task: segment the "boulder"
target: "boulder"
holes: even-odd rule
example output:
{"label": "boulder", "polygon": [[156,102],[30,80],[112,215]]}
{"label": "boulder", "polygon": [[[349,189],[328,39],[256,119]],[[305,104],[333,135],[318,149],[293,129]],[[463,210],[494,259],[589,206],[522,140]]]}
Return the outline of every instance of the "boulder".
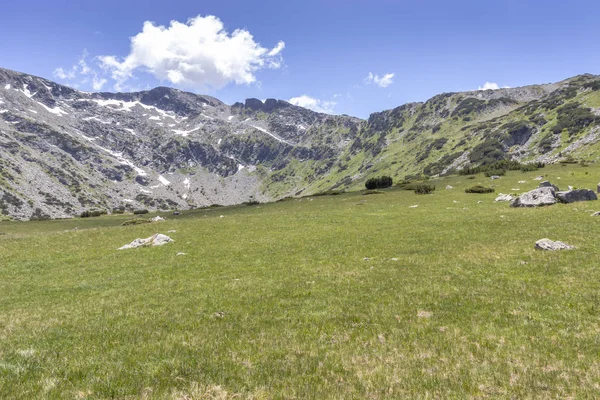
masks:
{"label": "boulder", "polygon": [[453,189],[453,186],[449,185],[448,185],[444,188],[447,190]]}
{"label": "boulder", "polygon": [[594,212],[593,214],[591,214],[592,217],[599,216],[600,216],[600,211],[596,211],[598,212]]}
{"label": "boulder", "polygon": [[552,184],[548,181],[541,181],[538,187],[542,188],[543,187],[552,187],[554,190],[556,192],[560,190],[557,186]]}
{"label": "boulder", "polygon": [[554,204],[557,202],[554,189],[551,187],[542,187],[525,193],[521,195],[517,198],[511,203],[511,207],[536,207],[550,205]]}
{"label": "boulder", "polygon": [[541,250],[547,250],[551,251],[564,250],[575,249],[575,246],[569,245],[563,242],[559,241],[553,241],[547,238],[539,239],[535,244],[535,248]]}
{"label": "boulder", "polygon": [[584,201],[597,200],[597,195],[593,190],[585,189],[573,189],[575,190],[561,191],[557,192],[556,196],[559,201],[563,203],[571,203],[575,202]]}
{"label": "boulder", "polygon": [[534,180],[538,180],[539,181],[543,180],[543,176],[539,176],[533,179]]}
{"label": "boulder", "polygon": [[160,246],[174,241],[171,238],[163,234],[156,234],[144,239],[139,238],[134,240],[134,241],[127,245],[122,246],[117,250],[121,250],[141,247],[154,246]]}
{"label": "boulder", "polygon": [[508,194],[499,193],[495,200],[497,202],[509,201],[513,201],[514,199],[514,197],[512,195]]}
{"label": "boulder", "polygon": [[157,216],[151,219],[152,222],[156,222],[165,221],[165,219],[159,216]]}
{"label": "boulder", "polygon": [[492,175],[490,178],[491,178],[491,180],[501,179],[500,178],[500,176],[496,175]]}

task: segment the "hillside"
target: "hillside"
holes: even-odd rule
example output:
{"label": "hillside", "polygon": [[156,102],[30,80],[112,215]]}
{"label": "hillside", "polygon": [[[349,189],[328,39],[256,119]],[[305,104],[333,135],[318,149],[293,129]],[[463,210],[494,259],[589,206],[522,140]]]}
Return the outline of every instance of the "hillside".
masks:
{"label": "hillside", "polygon": [[357,189],[371,176],[385,174],[397,180],[412,176],[445,174],[469,165],[490,163],[501,159],[552,162],[568,155],[593,161],[598,157],[598,139],[600,120],[600,77],[583,75],[554,84],[537,85],[520,88],[441,94],[423,103],[406,104],[395,109],[372,114],[367,121],[347,116],[334,116],[315,112],[276,99],[251,99],[229,106],[215,98],[163,87],[137,93],[86,93],[40,78],[0,68],[0,209],[3,214],[19,219],[66,218],[90,209],[183,209],[219,204],[235,204],[250,200],[268,201],[288,196],[304,195],[334,188]]}

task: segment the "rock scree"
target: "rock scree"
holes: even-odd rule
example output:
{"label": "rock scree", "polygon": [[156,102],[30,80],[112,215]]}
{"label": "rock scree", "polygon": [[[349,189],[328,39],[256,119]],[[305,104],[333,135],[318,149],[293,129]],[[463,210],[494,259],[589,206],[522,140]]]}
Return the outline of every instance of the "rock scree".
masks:
{"label": "rock scree", "polygon": [[565,243],[560,241],[553,241],[547,238],[539,239],[535,244],[535,248],[541,250],[547,250],[551,251],[564,250],[575,249],[576,247]]}
{"label": "rock scree", "polygon": [[135,248],[142,247],[155,246],[159,246],[175,241],[168,236],[163,234],[155,234],[145,239],[137,238],[129,244],[122,246],[117,250],[122,250]]}

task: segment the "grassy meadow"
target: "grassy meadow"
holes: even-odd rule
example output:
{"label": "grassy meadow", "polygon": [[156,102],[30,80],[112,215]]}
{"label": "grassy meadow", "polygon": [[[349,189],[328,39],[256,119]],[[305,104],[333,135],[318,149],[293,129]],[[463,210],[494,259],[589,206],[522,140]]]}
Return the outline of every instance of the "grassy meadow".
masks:
{"label": "grassy meadow", "polygon": [[[589,214],[600,209],[600,201],[531,209],[511,209],[507,203],[494,203],[497,193],[520,193],[536,187],[535,176],[542,175],[561,187],[571,186],[595,188],[600,179],[600,166],[549,166],[534,172],[511,171],[499,180],[453,176],[435,181],[437,188],[430,196],[394,188],[367,197],[359,192],[297,199],[268,204],[187,211],[176,217],[164,212],[165,222],[121,227],[132,215],[113,215],[96,218],[31,222],[0,222],[0,399],[247,399],[530,398],[592,398],[600,395],[600,219]],[[119,246],[156,233],[169,234],[176,242],[160,247],[116,251]],[[554,252],[534,251],[534,241],[546,237],[575,245],[577,250]],[[465,194],[464,189],[479,183],[496,186],[496,194]]]}

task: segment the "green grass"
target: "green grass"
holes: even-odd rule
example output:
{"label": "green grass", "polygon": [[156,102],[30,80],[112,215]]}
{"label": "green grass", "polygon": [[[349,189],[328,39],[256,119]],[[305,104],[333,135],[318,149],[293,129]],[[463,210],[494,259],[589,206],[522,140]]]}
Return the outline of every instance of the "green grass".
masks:
{"label": "green grass", "polygon": [[[242,206],[190,211],[178,216],[164,215],[166,222],[123,227],[131,214],[59,221],[0,222],[0,299],[0,398],[122,398],[335,398],[593,398],[600,390],[600,248],[600,220],[589,216],[600,208],[599,201],[532,209],[515,209],[492,200],[499,194],[536,188],[535,176],[541,175],[560,186],[596,187],[600,167],[552,166],[532,172],[509,171],[502,179],[449,177],[434,182],[438,189],[433,194],[419,196],[399,188],[386,189],[383,196],[362,196],[360,192],[298,199],[252,207]],[[115,250],[136,238],[169,231],[175,242],[161,247],[119,251]],[[573,244],[577,250],[550,253],[533,250],[534,241],[544,237]],[[496,194],[465,195],[464,189],[478,183],[495,187]]]}

